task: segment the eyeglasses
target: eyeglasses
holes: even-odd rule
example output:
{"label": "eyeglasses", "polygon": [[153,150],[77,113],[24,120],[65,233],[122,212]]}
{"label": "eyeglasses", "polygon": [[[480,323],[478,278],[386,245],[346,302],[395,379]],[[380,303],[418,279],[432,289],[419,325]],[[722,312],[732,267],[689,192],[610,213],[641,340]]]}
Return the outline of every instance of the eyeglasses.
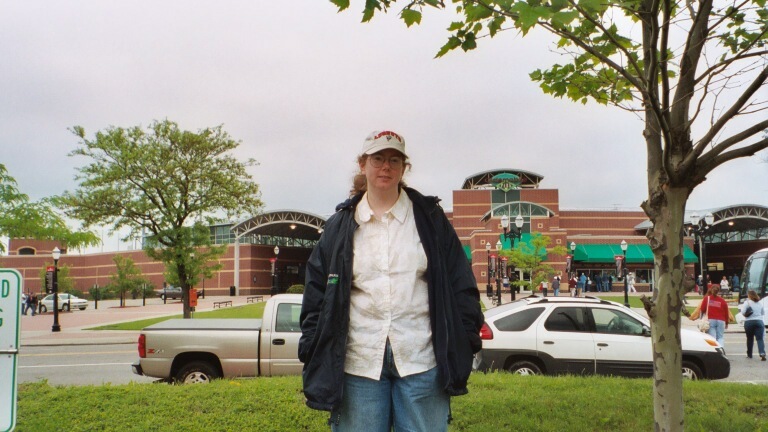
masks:
{"label": "eyeglasses", "polygon": [[398,156],[394,156],[387,158],[382,155],[378,154],[372,154],[369,158],[371,165],[375,168],[381,168],[386,160],[390,167],[395,169],[399,168],[403,165],[404,161],[403,157]]}

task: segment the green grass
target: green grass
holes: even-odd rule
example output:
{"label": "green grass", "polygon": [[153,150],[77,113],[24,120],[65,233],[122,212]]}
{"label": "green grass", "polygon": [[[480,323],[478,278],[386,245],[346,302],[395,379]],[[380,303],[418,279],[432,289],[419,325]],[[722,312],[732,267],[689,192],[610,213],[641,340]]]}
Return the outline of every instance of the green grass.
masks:
{"label": "green grass", "polygon": [[[193,318],[198,319],[223,318],[262,318],[265,305],[264,301],[259,303],[249,304],[245,305],[202,312],[193,312]],[[121,323],[110,324],[86,329],[90,330],[140,330],[146,327],[170,319],[183,317],[179,314]]]}
{"label": "green grass", "polygon": [[[20,384],[17,432],[58,430],[75,431],[297,431],[327,431],[328,414],[304,407],[300,376],[234,380],[218,380],[209,385],[190,385],[142,384],[69,387],[52,387],[45,383]],[[449,431],[486,432],[515,431],[653,431],[652,379],[631,379],[596,377],[523,377],[504,373],[472,374],[469,386],[471,394],[452,399],[453,422]],[[685,427],[686,431],[768,431],[768,411],[764,408],[768,395],[768,386],[703,381],[684,383]]]}

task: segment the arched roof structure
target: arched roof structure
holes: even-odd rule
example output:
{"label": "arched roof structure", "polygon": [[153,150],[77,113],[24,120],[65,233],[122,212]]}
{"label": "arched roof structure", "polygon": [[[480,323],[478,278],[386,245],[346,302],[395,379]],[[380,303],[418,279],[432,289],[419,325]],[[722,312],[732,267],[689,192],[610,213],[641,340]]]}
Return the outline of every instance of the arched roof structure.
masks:
{"label": "arched roof structure", "polygon": [[474,174],[466,178],[462,186],[463,190],[472,189],[494,189],[492,182],[492,177],[506,173],[514,174],[520,178],[520,188],[534,189],[538,188],[540,183],[543,179],[542,175],[513,168],[503,168],[484,171]]}
{"label": "arched roof structure", "polygon": [[[735,233],[755,232],[757,238],[765,237],[768,233],[768,207],[752,204],[739,204],[730,206],[701,210],[690,210],[686,212],[686,216],[685,225],[692,225],[692,215],[695,214],[701,219],[710,212],[714,217],[714,221],[711,227],[707,232],[706,236],[711,240],[719,238],[721,241]],[[651,226],[651,221],[645,221],[634,228],[638,230],[648,230]]]}
{"label": "arched roof structure", "polygon": [[235,224],[231,229],[237,239],[248,234],[293,238],[314,241],[319,239],[325,225],[326,219],[321,216],[297,210],[275,210],[258,215],[239,223]]}

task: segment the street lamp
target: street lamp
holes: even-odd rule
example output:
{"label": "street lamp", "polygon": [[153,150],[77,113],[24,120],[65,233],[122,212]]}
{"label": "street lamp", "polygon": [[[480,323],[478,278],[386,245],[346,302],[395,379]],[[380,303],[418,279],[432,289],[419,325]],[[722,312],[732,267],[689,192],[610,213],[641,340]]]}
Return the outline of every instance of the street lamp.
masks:
{"label": "street lamp", "polygon": [[490,254],[491,246],[490,242],[486,242],[485,248],[487,253],[487,261],[488,265],[487,274],[487,279],[486,294],[488,298],[492,298],[491,276],[492,272],[491,263],[491,256]]}
{"label": "street lamp", "polygon": [[514,249],[514,239],[521,239],[522,233],[522,228],[524,224],[524,220],[522,216],[518,214],[515,219],[515,227],[510,227],[510,223],[509,218],[507,215],[502,216],[501,220],[501,224],[504,232],[503,233],[504,238],[511,240],[511,248]]}
{"label": "street lamp", "polygon": [[52,278],[53,304],[53,316],[54,318],[52,328],[52,332],[60,332],[61,328],[59,324],[58,315],[59,310],[58,305],[58,261],[60,258],[61,253],[58,247],[55,247],[52,251],[52,255],[54,262],[54,270]]}
{"label": "street lamp", "polygon": [[626,241],[623,239],[620,245],[623,254],[622,265],[622,275],[624,279],[624,305],[629,308],[628,293],[628,279],[626,263],[626,254],[628,246]]}
{"label": "street lamp", "polygon": [[496,304],[499,305],[501,304],[501,280],[500,280],[502,268],[501,267],[500,251],[502,250],[502,244],[500,240],[497,240],[495,251],[496,251],[496,261],[495,270],[496,268],[495,274],[496,280],[495,278],[496,284]]}
{"label": "street lamp", "polygon": [[[503,215],[501,219],[501,223],[503,230],[503,238],[511,240],[511,248],[514,249],[514,243],[515,239],[521,239],[522,235],[522,228],[524,224],[524,219],[519,213],[515,219],[514,227],[510,227],[510,221],[508,215]],[[512,286],[510,282],[511,300],[515,302],[516,292],[516,287]],[[506,268],[505,270],[504,276],[506,276]]]}
{"label": "street lamp", "polygon": [[273,250],[275,257],[271,260],[272,266],[272,284],[271,295],[273,296],[277,294],[277,277],[276,264],[278,255],[280,251],[279,246],[275,246]]}
{"label": "street lamp", "polygon": [[708,269],[706,257],[706,246],[704,240],[704,236],[706,233],[712,227],[714,220],[714,216],[712,213],[708,213],[704,218],[700,218],[696,212],[690,215],[691,225],[689,228],[689,233],[694,235],[699,245],[699,250],[700,270],[702,278],[702,290],[706,291],[708,288],[708,276],[707,271]]}

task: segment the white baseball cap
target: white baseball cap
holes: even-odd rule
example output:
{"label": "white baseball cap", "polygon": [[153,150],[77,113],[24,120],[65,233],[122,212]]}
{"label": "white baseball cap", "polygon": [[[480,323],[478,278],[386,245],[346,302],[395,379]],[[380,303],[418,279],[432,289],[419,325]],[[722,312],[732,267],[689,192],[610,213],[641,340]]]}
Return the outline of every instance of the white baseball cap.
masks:
{"label": "white baseball cap", "polygon": [[397,133],[390,131],[374,131],[365,139],[362,150],[362,154],[368,155],[373,154],[386,149],[393,149],[398,151],[404,155],[407,159],[407,155],[405,152],[405,140]]}

